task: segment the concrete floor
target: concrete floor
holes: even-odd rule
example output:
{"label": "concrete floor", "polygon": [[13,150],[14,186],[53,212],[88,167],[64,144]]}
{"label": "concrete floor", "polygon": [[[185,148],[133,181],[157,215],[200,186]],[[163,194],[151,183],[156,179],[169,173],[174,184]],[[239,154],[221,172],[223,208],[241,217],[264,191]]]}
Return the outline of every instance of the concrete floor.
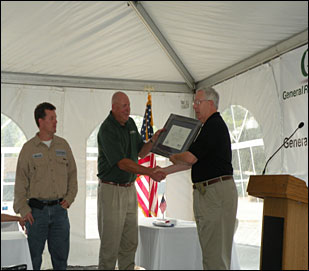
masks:
{"label": "concrete floor", "polygon": [[260,262],[260,247],[256,246],[245,245],[239,244],[236,243],[236,247],[238,255],[239,262],[241,270],[259,270]]}

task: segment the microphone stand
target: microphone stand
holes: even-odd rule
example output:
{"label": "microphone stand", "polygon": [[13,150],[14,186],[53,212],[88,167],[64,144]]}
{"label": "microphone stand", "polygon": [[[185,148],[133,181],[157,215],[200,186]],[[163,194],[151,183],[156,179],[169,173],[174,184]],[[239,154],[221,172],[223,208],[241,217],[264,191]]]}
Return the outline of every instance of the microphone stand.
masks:
{"label": "microphone stand", "polygon": [[271,159],[282,147],[296,132],[297,130],[303,127],[303,123],[301,123],[289,138],[283,140],[285,141],[283,143],[276,151],[267,161],[263,171],[262,174],[263,176],[265,173],[265,171],[268,164]]}

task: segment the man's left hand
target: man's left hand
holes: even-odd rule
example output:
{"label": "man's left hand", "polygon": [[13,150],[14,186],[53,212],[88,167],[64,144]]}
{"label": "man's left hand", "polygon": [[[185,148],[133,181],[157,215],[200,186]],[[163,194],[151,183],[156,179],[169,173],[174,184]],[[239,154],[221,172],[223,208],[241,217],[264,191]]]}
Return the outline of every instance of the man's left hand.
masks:
{"label": "man's left hand", "polygon": [[68,209],[70,205],[69,204],[66,200],[62,200],[60,203],[61,205],[64,209]]}
{"label": "man's left hand", "polygon": [[161,129],[160,129],[153,135],[152,140],[154,144],[158,138],[158,137],[162,131],[163,132],[167,130],[163,128]]}

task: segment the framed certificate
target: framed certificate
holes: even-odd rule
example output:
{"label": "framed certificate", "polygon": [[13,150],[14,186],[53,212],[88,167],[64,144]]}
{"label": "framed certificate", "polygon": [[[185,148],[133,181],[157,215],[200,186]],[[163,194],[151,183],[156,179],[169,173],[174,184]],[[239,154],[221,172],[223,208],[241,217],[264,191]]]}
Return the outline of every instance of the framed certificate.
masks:
{"label": "framed certificate", "polygon": [[189,147],[195,138],[200,129],[202,124],[199,120],[191,118],[173,114],[171,114],[168,119],[164,126],[165,131],[161,132],[157,140],[152,147],[151,152],[167,157],[173,154],[180,153],[188,150]]}

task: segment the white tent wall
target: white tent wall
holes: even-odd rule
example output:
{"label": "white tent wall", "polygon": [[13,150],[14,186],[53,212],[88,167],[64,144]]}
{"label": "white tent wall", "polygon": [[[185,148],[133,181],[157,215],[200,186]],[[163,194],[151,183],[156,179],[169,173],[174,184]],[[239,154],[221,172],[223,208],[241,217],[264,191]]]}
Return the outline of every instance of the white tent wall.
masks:
{"label": "white tent wall", "polygon": [[[1,112],[12,119],[19,127],[23,132],[28,140],[33,137],[38,129],[35,122],[34,117],[34,109],[42,100],[47,101],[52,103],[57,107],[60,107],[63,95],[63,91],[59,88],[51,87],[20,85],[1,84]],[[63,130],[63,120],[60,116],[58,119],[58,134],[61,135]]]}
{"label": "white tent wall", "polygon": [[[263,138],[265,149],[265,156],[270,157],[278,147],[278,142],[281,142],[281,137],[282,133],[281,128],[281,114],[278,93],[272,67],[270,64],[265,64],[227,81],[214,87],[218,92],[221,99],[219,109],[221,112],[231,105],[240,105],[242,106],[251,112],[262,128]],[[268,172],[280,172],[282,163],[280,157],[273,163],[268,166]]]}
{"label": "white tent wall", "polygon": [[[12,119],[21,129],[28,140],[33,137],[38,130],[34,120],[34,109],[39,103],[47,101],[55,105],[56,109],[58,123],[57,126],[57,135],[64,137],[69,143],[72,149],[76,162],[78,170],[78,192],[75,201],[69,209],[69,213],[71,228],[71,235],[69,264],[74,265],[92,265],[97,264],[99,248],[99,240],[85,240],[86,173],[86,148],[87,140],[92,132],[108,115],[111,107],[111,98],[114,90],[87,89],[77,88],[59,88],[53,87],[7,84],[1,84],[1,112]],[[193,94],[163,93],[156,93],[155,90],[152,94],[152,104],[154,124],[157,128],[162,128],[171,113],[193,117],[193,111],[192,106]],[[127,91],[131,104],[131,114],[143,116],[145,110],[147,98],[147,92],[141,92]],[[50,257],[45,249],[42,268],[51,268]],[[186,198],[181,203],[191,207],[191,202],[190,198]],[[190,178],[184,173],[177,174],[189,182]],[[183,108],[182,104],[188,104],[188,107]],[[178,195],[177,186],[175,190],[175,195]],[[175,202],[179,205],[179,200]]]}
{"label": "white tent wall", "polygon": [[282,113],[283,136],[288,137],[298,126],[302,121],[304,125],[304,128],[298,130],[290,140],[284,144],[284,150],[282,151],[283,161],[282,173],[292,175],[306,181],[308,187],[308,46],[306,45],[283,55],[280,60],[278,70],[280,71],[279,75],[280,95],[280,102]]}
{"label": "white tent wall", "polygon": [[[281,56],[267,63],[215,86],[213,87],[219,92],[221,99],[219,108],[222,112],[227,107],[231,105],[241,105],[250,111],[259,123],[262,130],[266,160],[272,155],[294,131],[298,126],[300,122],[304,122],[304,128],[298,131],[292,138],[296,146],[293,147],[285,145],[268,164],[266,174],[289,174],[297,177],[305,181],[308,187],[308,77],[308,45],[305,45]],[[301,73],[301,61],[306,58],[304,64],[307,75]],[[290,99],[281,98],[285,95],[289,95]]]}

